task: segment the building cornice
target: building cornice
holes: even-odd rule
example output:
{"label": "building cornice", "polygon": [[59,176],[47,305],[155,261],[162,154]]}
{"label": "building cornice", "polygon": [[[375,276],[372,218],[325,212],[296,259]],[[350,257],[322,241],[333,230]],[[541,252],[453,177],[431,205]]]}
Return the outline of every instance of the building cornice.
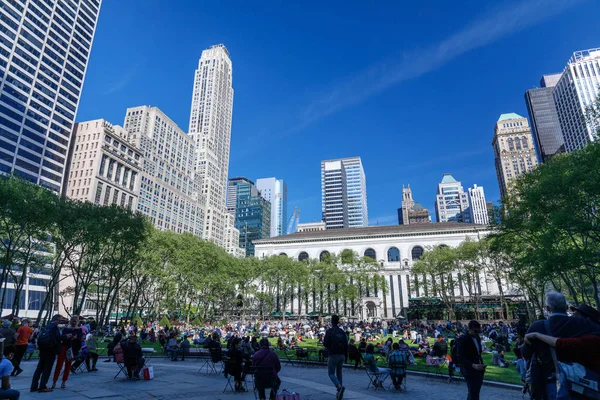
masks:
{"label": "building cornice", "polygon": [[290,238],[286,239],[282,237],[263,239],[254,242],[255,246],[300,243],[316,243],[340,241],[345,241],[371,239],[387,239],[411,237],[436,236],[443,235],[466,234],[478,234],[491,232],[491,228],[486,225],[481,225],[481,228],[473,227],[466,229],[438,230],[426,231],[412,231],[404,233],[393,233],[344,235],[321,237]]}

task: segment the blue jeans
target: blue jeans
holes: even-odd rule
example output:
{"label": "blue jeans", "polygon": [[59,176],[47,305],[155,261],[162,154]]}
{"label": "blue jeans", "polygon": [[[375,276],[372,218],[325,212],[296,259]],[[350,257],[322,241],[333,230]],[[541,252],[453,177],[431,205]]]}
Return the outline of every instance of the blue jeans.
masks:
{"label": "blue jeans", "polygon": [[20,397],[20,392],[16,390],[12,389],[0,389],[0,398],[10,400],[18,400]]}
{"label": "blue jeans", "polygon": [[342,384],[342,370],[343,364],[345,360],[345,354],[330,354],[328,361],[328,373],[329,377],[332,382],[336,387]]}

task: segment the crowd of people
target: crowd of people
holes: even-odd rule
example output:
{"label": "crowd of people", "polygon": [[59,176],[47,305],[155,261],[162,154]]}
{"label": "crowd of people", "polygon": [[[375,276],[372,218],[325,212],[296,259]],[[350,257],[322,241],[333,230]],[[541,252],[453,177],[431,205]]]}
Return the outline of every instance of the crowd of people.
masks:
{"label": "crowd of people", "polygon": [[207,349],[214,362],[224,362],[224,375],[233,377],[235,391],[245,391],[245,375],[253,371],[260,399],[265,399],[266,389],[271,388],[271,399],[278,392],[281,364],[275,350],[296,350],[299,359],[308,339],[317,340],[319,360],[327,362],[329,378],[337,389],[337,399],[342,399],[344,394],[342,367],[345,363],[353,364],[355,370],[362,364],[373,378],[371,382],[376,388],[382,388],[385,380],[390,377],[394,388],[401,389],[407,366],[416,363],[416,359],[441,360],[448,365],[449,381],[459,372],[467,382],[469,399],[478,399],[486,369],[482,355],[485,351],[491,354],[491,365],[504,368],[515,367],[524,383],[523,392],[528,392],[533,399],[564,399],[571,385],[569,375],[561,372],[569,362],[583,366],[585,378],[597,381],[600,374],[600,312],[585,304],[572,309],[569,317],[567,302],[562,293],[548,293],[546,304],[548,317],[528,326],[523,319],[508,323],[503,321],[484,323],[472,321],[467,324],[449,321],[432,323],[385,320],[368,322],[341,320],[335,315],[328,321],[320,319],[297,321],[237,321],[230,323],[195,326],[183,323],[170,327],[161,327],[158,322],[150,322],[140,327],[133,324],[109,325],[100,331],[94,323],[75,316],[67,320],[58,314],[42,329],[31,327],[28,320],[3,321],[0,331],[0,342],[3,346],[0,373],[2,380],[0,398],[19,399],[19,392],[10,388],[10,378],[22,374],[21,362],[33,345],[39,352],[38,364],[32,378],[30,391],[42,393],[51,392],[58,386],[65,388],[72,373],[83,367],[89,372],[97,371],[99,337],[110,338],[107,347],[108,361],[122,362],[130,378],[138,379],[145,362],[141,347],[142,342],[158,343],[173,361],[185,360],[191,347],[201,346]]}

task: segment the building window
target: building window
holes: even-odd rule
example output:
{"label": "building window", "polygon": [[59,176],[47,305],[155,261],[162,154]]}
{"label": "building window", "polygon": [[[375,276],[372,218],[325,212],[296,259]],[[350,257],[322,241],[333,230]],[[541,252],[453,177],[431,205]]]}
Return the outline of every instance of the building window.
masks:
{"label": "building window", "polygon": [[413,262],[414,261],[419,260],[422,256],[424,252],[424,251],[423,247],[419,246],[414,246],[411,253],[412,257]]}
{"label": "building window", "polygon": [[376,261],[376,252],[372,248],[368,248],[364,253],[364,257],[369,258],[374,261]]}
{"label": "building window", "polygon": [[390,262],[399,262],[400,260],[400,253],[397,247],[392,247],[388,250],[387,255],[387,261]]}
{"label": "building window", "polygon": [[298,256],[298,261],[308,261],[309,257],[308,253],[305,252],[301,252]]}

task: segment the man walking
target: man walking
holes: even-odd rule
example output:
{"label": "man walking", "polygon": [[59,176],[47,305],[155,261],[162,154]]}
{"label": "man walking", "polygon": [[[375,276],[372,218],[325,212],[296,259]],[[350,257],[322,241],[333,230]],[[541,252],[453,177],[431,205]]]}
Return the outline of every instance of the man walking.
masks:
{"label": "man walking", "polygon": [[33,333],[33,329],[29,327],[29,319],[24,319],[21,326],[17,330],[17,337],[15,345],[15,355],[12,361],[14,366],[14,369],[10,376],[17,376],[24,371],[20,367],[21,360],[26,352],[29,343],[29,339]]}
{"label": "man walking", "polygon": [[332,382],[336,387],[337,391],[336,400],[342,400],[345,388],[342,383],[342,369],[348,349],[348,340],[344,331],[338,326],[339,322],[339,316],[333,315],[331,318],[332,327],[326,331],[323,345],[327,348],[329,353],[328,364],[328,375]]}
{"label": "man walking", "polygon": [[457,356],[460,367],[468,387],[468,393],[467,400],[479,400],[480,392],[483,382],[486,365],[484,365],[481,355],[482,352],[480,335],[481,331],[481,326],[479,322],[473,320],[468,323],[468,333],[461,336],[457,341]]}
{"label": "man walking", "polygon": [[46,387],[58,351],[58,347],[61,343],[61,335],[57,323],[65,318],[58,314],[53,316],[51,321],[42,332],[38,338],[39,358],[38,364],[33,376],[30,392],[52,392],[52,389]]}

